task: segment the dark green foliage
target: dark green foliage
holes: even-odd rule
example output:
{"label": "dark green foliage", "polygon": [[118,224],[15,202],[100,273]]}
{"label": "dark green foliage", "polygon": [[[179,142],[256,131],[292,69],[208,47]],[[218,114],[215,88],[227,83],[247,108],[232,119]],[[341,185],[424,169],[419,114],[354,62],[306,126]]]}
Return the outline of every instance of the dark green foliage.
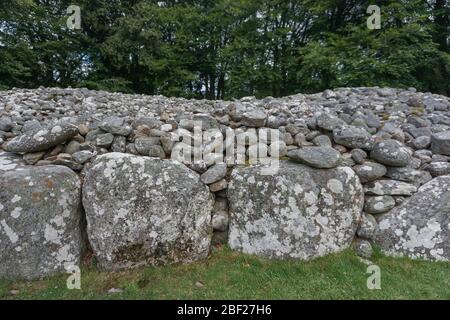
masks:
{"label": "dark green foliage", "polygon": [[[301,92],[316,92],[329,88],[345,86],[370,86],[415,87],[419,90],[450,94],[450,48],[449,44],[450,6],[446,0],[380,0],[382,27],[378,30],[369,30],[365,24],[369,16],[366,10],[373,1],[363,0],[174,0],[164,1],[146,0],[9,0],[7,6],[0,7],[0,90],[15,87],[60,86],[84,87],[101,90],[213,99],[227,99],[249,95],[262,96],[280,96]],[[81,7],[82,30],[69,30],[66,25],[67,7],[74,3]]]}

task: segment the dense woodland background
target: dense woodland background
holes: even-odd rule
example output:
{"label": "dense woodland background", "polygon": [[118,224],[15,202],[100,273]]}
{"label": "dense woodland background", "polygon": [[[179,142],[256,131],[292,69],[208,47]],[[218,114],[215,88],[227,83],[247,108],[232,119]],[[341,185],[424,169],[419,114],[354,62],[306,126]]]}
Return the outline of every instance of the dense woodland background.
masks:
{"label": "dense woodland background", "polygon": [[[35,88],[40,86],[83,87],[113,91],[213,99],[226,99],[252,95],[259,96],[281,96],[301,92],[308,93],[341,86],[370,86],[415,87],[419,90],[450,94],[450,48],[449,41],[450,5],[448,0],[296,0],[171,0],[167,1],[137,0],[0,0],[0,89],[19,87]],[[373,4],[380,5],[383,25],[380,30],[368,30],[367,25],[367,7]],[[68,15],[65,9],[72,4],[81,6],[82,30],[69,30],[66,25]]]}

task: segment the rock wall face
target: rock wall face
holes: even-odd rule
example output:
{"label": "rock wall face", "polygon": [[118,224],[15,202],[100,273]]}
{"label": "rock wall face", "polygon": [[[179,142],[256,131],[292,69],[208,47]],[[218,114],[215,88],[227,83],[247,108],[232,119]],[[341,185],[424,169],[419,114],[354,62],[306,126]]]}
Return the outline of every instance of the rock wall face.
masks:
{"label": "rock wall face", "polygon": [[73,267],[79,265],[84,244],[82,238],[82,221],[80,194],[81,186],[78,176],[69,168],[61,166],[54,166],[38,167],[22,165],[13,157],[0,153],[0,277],[34,279],[68,271]]}
{"label": "rock wall face", "polygon": [[213,206],[213,198],[207,187],[200,180],[200,176],[183,165],[166,160],[116,153],[111,153],[97,157],[86,173],[83,191],[83,201],[88,225],[87,230],[90,242],[101,267],[107,270],[117,270],[161,263],[190,262],[206,258],[209,252],[210,242],[212,234],[211,221],[211,213]]}
{"label": "rock wall face", "polygon": [[422,186],[417,193],[398,207],[385,214],[378,216],[378,223],[379,227],[375,237],[376,241],[384,251],[392,255],[404,255],[416,258],[445,261],[450,255],[450,176],[444,176],[435,179]]}
{"label": "rock wall face", "polygon": [[[449,230],[445,188],[450,171],[450,98],[418,91],[414,89],[370,88],[341,88],[316,94],[262,99],[247,97],[232,101],[202,101],[163,97],[100,92],[83,89],[40,88],[35,90],[0,91],[0,246],[2,250],[0,276],[33,278],[62,271],[66,264],[79,262],[85,234],[78,222],[86,218],[88,239],[101,268],[109,271],[160,263],[188,262],[205,258],[211,245],[228,244],[235,249],[272,258],[298,258],[307,260],[348,247],[352,242],[358,254],[370,258],[373,243],[380,246],[386,253],[433,260],[450,260],[448,245]],[[45,203],[34,203],[38,194],[43,194]],[[38,226],[32,235],[31,225]]]}
{"label": "rock wall face", "polygon": [[355,235],[364,202],[363,189],[356,174],[348,166],[325,170],[314,169],[304,165],[283,161],[277,174],[272,176],[261,175],[259,166],[234,169],[228,189],[228,198],[230,205],[230,221],[229,244],[233,249],[270,258],[294,258],[307,260],[340,251],[350,246]]}

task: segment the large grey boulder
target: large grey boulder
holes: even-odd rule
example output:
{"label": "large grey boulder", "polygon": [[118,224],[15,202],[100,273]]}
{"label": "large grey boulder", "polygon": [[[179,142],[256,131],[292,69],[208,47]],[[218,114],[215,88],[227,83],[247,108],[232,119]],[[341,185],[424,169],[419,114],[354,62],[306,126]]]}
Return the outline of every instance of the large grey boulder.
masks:
{"label": "large grey boulder", "polygon": [[119,153],[109,153],[96,158],[86,173],[83,191],[83,201],[88,225],[87,230],[89,239],[100,266],[106,270],[117,270],[161,263],[190,262],[205,258],[209,251],[212,231],[211,224],[211,214],[213,206],[213,198],[208,189],[200,180],[199,175],[180,163],[171,161]]}
{"label": "large grey boulder", "polygon": [[3,145],[4,150],[17,153],[26,153],[44,151],[63,143],[69,140],[73,137],[78,134],[78,127],[69,123],[60,123],[47,128],[43,128],[27,132],[15,138]]}
{"label": "large grey boulder", "polygon": [[81,186],[77,175],[67,167],[57,166],[49,166],[35,167],[22,165],[15,159],[3,154],[0,158],[0,168],[10,167],[7,171],[0,171],[0,278],[15,279],[33,279],[46,277],[58,273],[64,273],[79,265],[83,249],[82,232],[81,199]]}
{"label": "large grey boulder", "polygon": [[384,214],[377,217],[379,229],[376,235],[376,242],[386,253],[397,256],[397,255],[434,260],[450,261],[450,176],[443,176],[434,179],[421,187],[416,194],[399,206]]}
{"label": "large grey boulder", "polygon": [[281,161],[279,171],[274,175],[262,175],[260,166],[235,168],[232,172],[228,192],[230,215],[229,246],[234,249],[250,254],[271,258],[294,258],[308,260],[348,248],[355,234],[363,205],[363,189],[356,174],[348,167],[340,167],[328,170],[317,170],[304,165]]}

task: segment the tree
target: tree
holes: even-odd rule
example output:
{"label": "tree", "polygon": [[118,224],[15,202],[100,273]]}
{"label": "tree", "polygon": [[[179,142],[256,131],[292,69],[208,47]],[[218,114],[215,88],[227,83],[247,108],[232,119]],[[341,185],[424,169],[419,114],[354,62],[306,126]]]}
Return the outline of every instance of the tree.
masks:
{"label": "tree", "polygon": [[9,5],[0,9],[0,88],[50,86],[72,86],[103,90],[213,99],[227,99],[249,95],[264,96],[282,96],[299,92],[314,92],[341,86],[370,86],[374,85],[402,87],[414,86],[423,91],[450,93],[449,4],[444,0],[379,0],[382,13],[382,29],[370,30],[366,27],[368,0],[166,0],[76,0],[82,11],[82,30],[69,30],[66,25],[67,7],[73,2],[68,0],[11,0]]}

